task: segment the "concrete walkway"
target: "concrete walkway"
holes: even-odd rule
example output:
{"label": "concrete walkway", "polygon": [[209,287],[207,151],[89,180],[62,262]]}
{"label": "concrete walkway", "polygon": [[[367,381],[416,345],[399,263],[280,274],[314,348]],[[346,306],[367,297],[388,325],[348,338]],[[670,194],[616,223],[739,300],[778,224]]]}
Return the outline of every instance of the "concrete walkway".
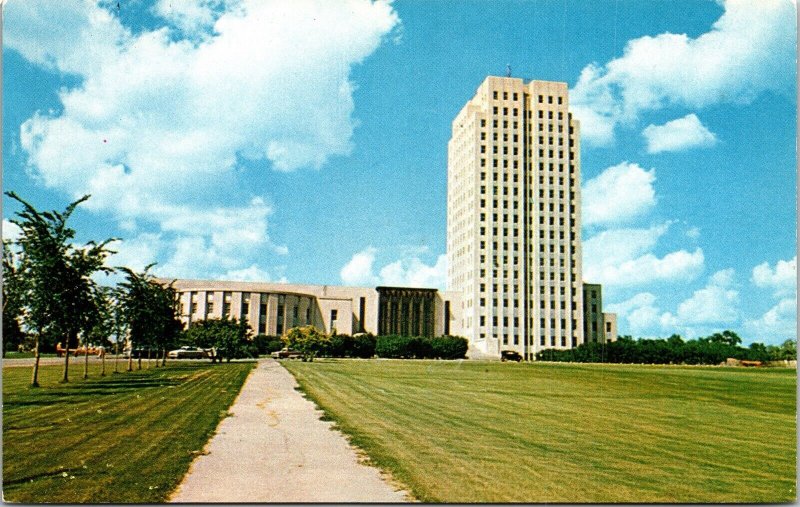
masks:
{"label": "concrete walkway", "polygon": [[194,503],[215,502],[235,503],[294,502],[370,502],[387,503],[408,501],[405,492],[397,491],[384,480],[377,469],[360,463],[354,450],[340,433],[331,429],[331,423],[319,420],[320,412],[295,389],[297,384],[293,376],[274,359],[261,360],[248,378],[230,410],[232,414],[221,422],[215,435],[206,446],[205,453],[193,462],[188,473],[171,497],[169,501]]}

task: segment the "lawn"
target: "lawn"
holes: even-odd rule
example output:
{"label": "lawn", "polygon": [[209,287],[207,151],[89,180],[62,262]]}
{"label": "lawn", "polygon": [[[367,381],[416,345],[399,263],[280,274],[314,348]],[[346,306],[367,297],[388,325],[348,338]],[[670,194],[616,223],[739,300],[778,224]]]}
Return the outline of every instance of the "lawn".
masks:
{"label": "lawn", "polygon": [[70,384],[58,384],[62,370],[60,366],[43,366],[40,370],[40,389],[28,388],[31,371],[28,367],[3,367],[3,492],[5,501],[26,503],[49,502],[64,504],[88,502],[137,503],[163,502],[182,478],[195,456],[200,452],[233,401],[254,363],[211,364],[207,362],[185,362],[169,364],[166,368],[153,368],[99,377],[99,364],[90,363],[90,380],[81,380],[83,362],[77,362]]}
{"label": "lawn", "polygon": [[476,362],[467,361],[318,360],[311,363],[283,362],[305,391],[374,462],[407,486],[419,500],[432,502],[793,502],[796,496],[796,370],[738,368]]}

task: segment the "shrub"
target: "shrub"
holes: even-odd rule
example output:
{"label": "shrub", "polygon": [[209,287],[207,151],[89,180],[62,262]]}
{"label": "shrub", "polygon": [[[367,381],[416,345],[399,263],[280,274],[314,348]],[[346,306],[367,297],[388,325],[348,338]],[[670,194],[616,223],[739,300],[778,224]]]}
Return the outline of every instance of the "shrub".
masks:
{"label": "shrub", "polygon": [[330,346],[330,337],[314,327],[315,326],[308,326],[296,327],[289,330],[283,340],[287,347],[302,353],[302,361],[313,361],[314,358],[324,352]]}
{"label": "shrub", "polygon": [[466,338],[457,336],[442,336],[435,338],[429,339],[432,355],[433,358],[448,359],[458,359],[465,358],[468,348],[468,341]]}
{"label": "shrub", "polygon": [[377,338],[375,346],[375,354],[384,358],[451,359],[465,358],[468,347],[468,342],[466,338],[453,336],[443,336],[434,338],[397,336],[381,336]]}
{"label": "shrub", "polygon": [[285,346],[279,336],[271,336],[263,334],[259,334],[253,338],[253,345],[255,345],[258,355],[267,355],[280,350]]}
{"label": "shrub", "polygon": [[352,337],[351,347],[352,346],[350,357],[365,358],[370,358],[374,356],[376,351],[376,337],[370,334],[362,334]]}
{"label": "shrub", "polygon": [[407,358],[412,357],[410,344],[412,339],[411,337],[392,335],[380,336],[376,339],[375,353],[378,357],[387,358]]}

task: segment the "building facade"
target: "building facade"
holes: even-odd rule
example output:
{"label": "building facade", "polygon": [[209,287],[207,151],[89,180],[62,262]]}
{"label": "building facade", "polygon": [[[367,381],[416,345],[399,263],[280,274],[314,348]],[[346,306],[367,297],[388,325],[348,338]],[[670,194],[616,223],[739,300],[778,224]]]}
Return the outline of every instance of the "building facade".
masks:
{"label": "building facade", "polygon": [[[458,319],[451,309],[460,307],[460,294],[427,289],[384,287],[372,288],[319,285],[295,285],[276,283],[193,280],[178,279],[172,283],[178,293],[179,312],[183,321],[188,327],[193,321],[215,318],[245,319],[256,334],[282,336],[289,328],[311,324],[327,333],[354,334],[364,332],[375,334],[403,334],[417,336],[439,336],[445,334],[460,334]],[[169,284],[172,280],[159,280]]]}
{"label": "building facade", "polygon": [[[515,350],[529,360],[540,350],[547,348],[571,348],[583,343],[585,338],[581,235],[580,152],[580,126],[569,111],[567,83],[540,81],[525,82],[519,78],[489,76],[455,118],[448,147],[447,246],[448,271],[447,289],[462,294],[461,329],[470,342],[472,353],[496,356],[503,350]],[[602,335],[602,313],[599,309],[600,329]]]}

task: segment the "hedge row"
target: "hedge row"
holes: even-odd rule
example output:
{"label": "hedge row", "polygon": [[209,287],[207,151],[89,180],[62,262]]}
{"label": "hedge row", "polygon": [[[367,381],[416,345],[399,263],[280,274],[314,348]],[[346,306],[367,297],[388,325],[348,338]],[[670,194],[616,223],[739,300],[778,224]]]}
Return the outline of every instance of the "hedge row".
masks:
{"label": "hedge row", "polygon": [[443,336],[432,338],[399,336],[391,335],[389,336],[379,336],[376,342],[375,353],[378,357],[387,358],[445,359],[458,359],[466,357],[468,342],[466,338],[455,336]]}

